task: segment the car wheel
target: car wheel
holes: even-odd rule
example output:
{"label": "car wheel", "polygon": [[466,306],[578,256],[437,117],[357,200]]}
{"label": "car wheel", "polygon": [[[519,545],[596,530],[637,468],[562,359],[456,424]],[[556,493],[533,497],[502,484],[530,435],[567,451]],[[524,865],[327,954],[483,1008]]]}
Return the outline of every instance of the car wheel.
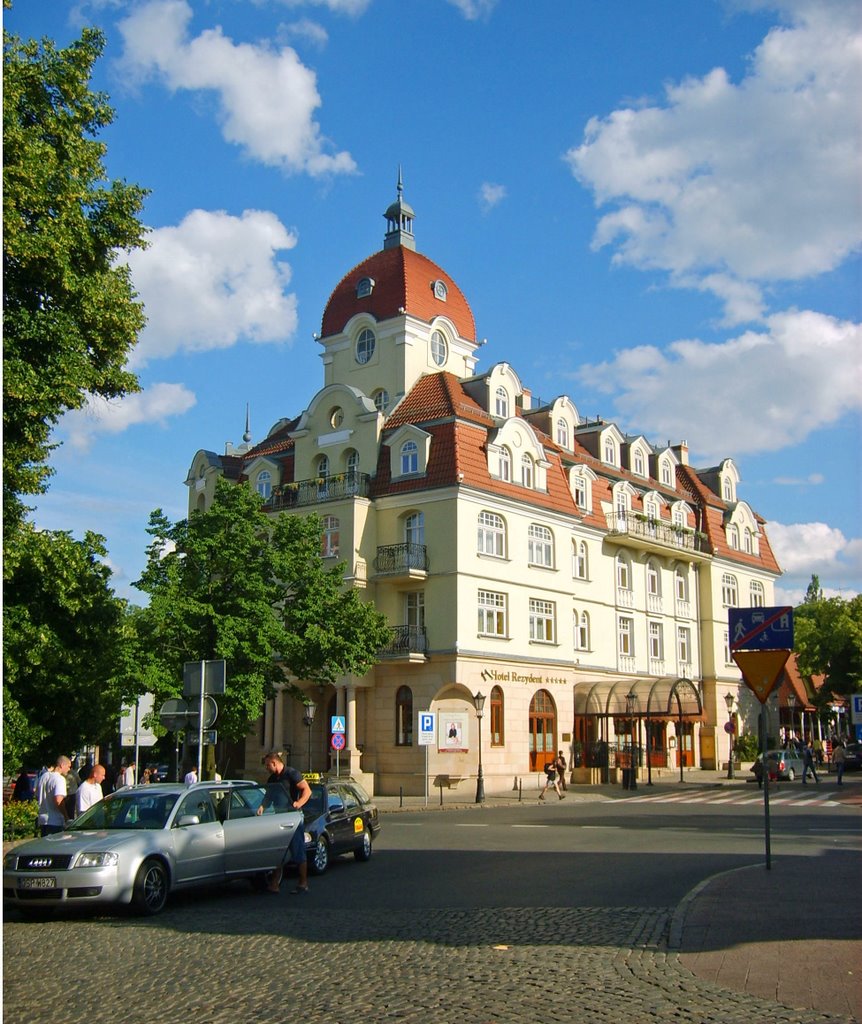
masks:
{"label": "car wheel", "polygon": [[796,776],[795,770],[793,768],[789,768],[787,772],[787,779],[792,782]]}
{"label": "car wheel", "polygon": [[329,844],[325,836],[321,835],[318,838],[308,864],[315,875],[321,875],[327,870],[329,863],[330,855]]}
{"label": "car wheel", "polygon": [[141,865],[135,880],[133,892],[133,903],[137,910],[148,915],[158,914],[164,907],[167,900],[168,888],[168,877],[167,872],[163,864],[154,858],[150,858]]}
{"label": "car wheel", "polygon": [[361,844],[354,852],[354,856],[357,861],[365,862],[370,859],[372,852],[372,841],[370,832],[367,829],[363,832]]}

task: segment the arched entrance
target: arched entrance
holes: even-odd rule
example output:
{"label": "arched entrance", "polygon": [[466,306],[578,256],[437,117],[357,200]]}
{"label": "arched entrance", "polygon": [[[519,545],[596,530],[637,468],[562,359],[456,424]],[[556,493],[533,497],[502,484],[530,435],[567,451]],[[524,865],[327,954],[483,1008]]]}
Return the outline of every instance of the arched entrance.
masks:
{"label": "arched entrance", "polygon": [[529,749],[530,771],[540,771],[549,760],[553,760],[557,748],[556,737],[557,733],[556,710],[553,699],[547,690],[538,690],[531,700],[529,711]]}

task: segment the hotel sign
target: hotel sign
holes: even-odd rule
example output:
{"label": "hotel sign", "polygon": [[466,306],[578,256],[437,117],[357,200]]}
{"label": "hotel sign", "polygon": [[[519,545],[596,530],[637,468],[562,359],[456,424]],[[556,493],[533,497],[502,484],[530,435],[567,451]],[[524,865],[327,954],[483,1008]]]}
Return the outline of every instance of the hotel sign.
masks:
{"label": "hotel sign", "polygon": [[482,680],[486,682],[507,682],[540,685],[552,685],[557,684],[566,685],[571,681],[563,676],[553,676],[542,673],[522,673],[512,670],[483,669],[481,673]]}

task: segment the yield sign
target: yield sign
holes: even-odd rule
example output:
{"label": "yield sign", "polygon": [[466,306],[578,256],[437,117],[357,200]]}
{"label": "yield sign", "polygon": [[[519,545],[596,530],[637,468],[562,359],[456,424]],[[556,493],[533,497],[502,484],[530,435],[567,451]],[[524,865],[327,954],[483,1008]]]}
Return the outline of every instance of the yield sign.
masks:
{"label": "yield sign", "polygon": [[733,651],[732,656],[742,673],[744,680],[760,702],[764,704],[772,691],[791,653],[789,650],[767,650],[763,651]]}

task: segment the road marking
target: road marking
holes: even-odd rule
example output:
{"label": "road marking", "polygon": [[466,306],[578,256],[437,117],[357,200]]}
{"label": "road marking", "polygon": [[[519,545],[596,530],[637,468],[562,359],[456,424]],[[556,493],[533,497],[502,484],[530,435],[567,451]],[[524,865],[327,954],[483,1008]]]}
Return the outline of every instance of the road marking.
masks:
{"label": "road marking", "polygon": [[548,825],[538,824],[515,824],[511,826],[512,828],[531,829],[541,829],[548,828]]}
{"label": "road marking", "polygon": [[490,827],[486,824],[482,823],[455,823],[455,827],[472,828],[485,828]]}

